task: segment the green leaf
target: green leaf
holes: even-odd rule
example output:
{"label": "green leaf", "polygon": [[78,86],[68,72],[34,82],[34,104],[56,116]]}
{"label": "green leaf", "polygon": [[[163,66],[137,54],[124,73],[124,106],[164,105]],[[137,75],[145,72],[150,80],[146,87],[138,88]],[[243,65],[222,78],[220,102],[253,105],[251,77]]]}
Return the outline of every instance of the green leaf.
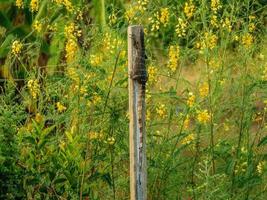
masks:
{"label": "green leaf", "polygon": [[267,143],[267,136],[266,136],[262,138],[260,142],[259,142],[257,146],[260,147],[258,146],[266,145]]}
{"label": "green leaf", "polygon": [[63,183],[67,181],[67,178],[59,178],[55,180],[54,183],[55,184],[59,184]]}
{"label": "green leaf", "polygon": [[52,39],[49,49],[49,55],[50,57],[48,61],[47,68],[48,74],[53,75],[56,70],[56,68],[60,60],[60,55],[64,48],[64,44],[65,40],[61,35],[57,34]]}
{"label": "green leaf", "polygon": [[12,23],[8,18],[5,13],[4,14],[1,10],[0,13],[0,25],[5,27],[7,29],[11,29],[13,27]]}
{"label": "green leaf", "polygon": [[6,57],[6,56],[8,53],[10,49],[11,44],[14,39],[15,38],[13,34],[9,34],[1,45],[0,48],[0,58],[2,58]]}

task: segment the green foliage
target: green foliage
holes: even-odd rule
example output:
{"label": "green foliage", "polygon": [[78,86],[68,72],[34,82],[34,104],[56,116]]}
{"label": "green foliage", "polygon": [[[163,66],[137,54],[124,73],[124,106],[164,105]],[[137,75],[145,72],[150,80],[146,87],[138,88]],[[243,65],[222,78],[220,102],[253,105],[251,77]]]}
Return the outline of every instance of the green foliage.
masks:
{"label": "green foliage", "polygon": [[215,0],[155,0],[132,1],[120,0],[92,1],[76,0],[2,0],[0,4],[0,199],[129,199],[129,171],[128,110],[127,27],[133,24],[142,24],[145,31],[146,54],[148,58],[146,62],[149,75],[146,94],[147,114],[146,129],[147,135],[148,199],[229,199],[233,200],[256,199],[265,199],[267,179],[266,130],[267,93],[266,6],[266,0],[223,1]]}

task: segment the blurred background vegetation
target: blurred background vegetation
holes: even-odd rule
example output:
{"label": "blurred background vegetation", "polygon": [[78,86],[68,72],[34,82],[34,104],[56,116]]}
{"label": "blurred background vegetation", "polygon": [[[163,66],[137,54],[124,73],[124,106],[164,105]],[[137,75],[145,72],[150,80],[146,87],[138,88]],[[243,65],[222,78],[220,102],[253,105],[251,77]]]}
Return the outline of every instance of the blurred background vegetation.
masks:
{"label": "blurred background vegetation", "polygon": [[128,111],[127,68],[127,26],[134,24],[144,25],[149,80],[147,86],[147,144],[148,166],[148,199],[223,199],[236,200],[265,199],[267,194],[267,165],[266,161],[267,129],[266,122],[267,100],[267,44],[266,40],[267,12],[267,0],[142,0],[0,0],[0,199],[129,199]]}

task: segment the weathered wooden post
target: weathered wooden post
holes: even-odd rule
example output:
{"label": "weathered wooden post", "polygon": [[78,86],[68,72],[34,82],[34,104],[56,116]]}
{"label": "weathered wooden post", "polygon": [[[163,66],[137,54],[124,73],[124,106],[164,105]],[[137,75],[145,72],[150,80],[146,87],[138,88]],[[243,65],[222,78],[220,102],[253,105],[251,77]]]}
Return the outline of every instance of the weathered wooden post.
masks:
{"label": "weathered wooden post", "polygon": [[130,184],[131,200],[147,200],[147,180],[146,157],[146,144],[145,121],[145,116],[146,112],[145,103],[145,91],[146,87],[147,75],[145,64],[146,54],[145,56],[144,34],[142,26],[134,26],[128,26],[128,62],[129,84],[129,104],[130,126]]}

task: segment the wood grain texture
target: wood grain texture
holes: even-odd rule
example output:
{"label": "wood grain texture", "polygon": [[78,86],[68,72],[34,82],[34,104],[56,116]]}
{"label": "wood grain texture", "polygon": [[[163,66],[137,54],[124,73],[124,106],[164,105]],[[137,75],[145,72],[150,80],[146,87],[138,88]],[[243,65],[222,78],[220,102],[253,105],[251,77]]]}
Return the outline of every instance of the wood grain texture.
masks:
{"label": "wood grain texture", "polygon": [[146,144],[145,121],[145,114],[146,110],[145,105],[145,86],[147,79],[147,74],[145,66],[145,54],[144,37],[143,28],[140,26],[130,26],[128,29],[128,62],[129,84],[129,101],[130,129],[130,180],[131,200],[147,200],[147,180],[146,157]]}

